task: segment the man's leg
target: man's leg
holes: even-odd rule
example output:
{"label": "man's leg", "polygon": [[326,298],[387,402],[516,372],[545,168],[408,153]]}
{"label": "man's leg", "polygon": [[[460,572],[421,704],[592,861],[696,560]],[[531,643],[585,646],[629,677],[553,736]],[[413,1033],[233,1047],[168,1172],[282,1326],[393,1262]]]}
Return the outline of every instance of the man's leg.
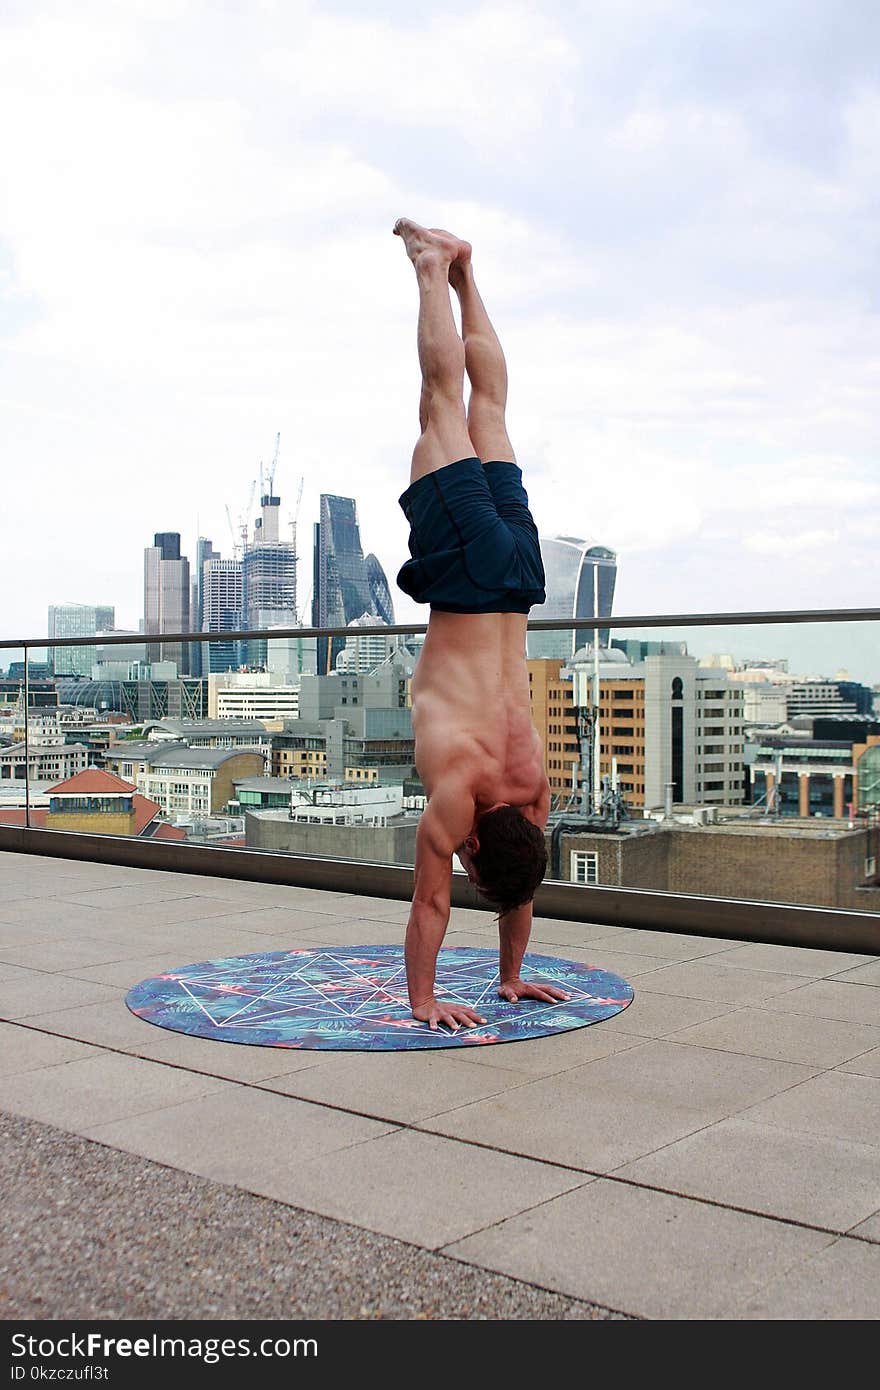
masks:
{"label": "man's leg", "polygon": [[457,258],[450,266],[449,279],[460,300],[466,369],[471,385],[471,392],[467,415],[467,427],[477,456],[485,463],[490,461],[517,462],[506,428],[506,411],[508,384],[506,363],[500,343],[476,286],[470,257]]}
{"label": "man's leg", "polygon": [[420,297],[417,341],[422,380],[419,414],[421,433],[413,454],[410,482],[463,458],[476,456],[477,452],[469,435],[463,399],[465,348],[454,321],[449,292],[449,265],[466,245],[447,233],[427,230],[406,219],[400,219],[393,230],[403,238],[416,272]]}

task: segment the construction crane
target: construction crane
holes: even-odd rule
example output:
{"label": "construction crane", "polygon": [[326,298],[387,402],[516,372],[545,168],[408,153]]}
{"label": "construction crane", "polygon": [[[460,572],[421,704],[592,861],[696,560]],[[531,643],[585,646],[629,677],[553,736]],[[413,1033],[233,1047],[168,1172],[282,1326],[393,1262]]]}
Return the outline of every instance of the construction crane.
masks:
{"label": "construction crane", "polygon": [[280,450],[280,432],[277,432],[273,457],[267,473],[268,488],[267,489],[268,495],[273,495],[274,489],[274,481]]}
{"label": "construction crane", "polygon": [[233,543],[233,552],[234,558],[241,558],[247,549],[249,524],[257,482],[255,478],[251,483],[247,504],[239,515],[237,529],[234,523],[228,504],[225,509]]}
{"label": "construction crane", "polygon": [[294,514],[291,521],[292,540],[294,551],[298,556],[297,543],[297,530],[304,483],[304,478],[301,477],[299,486]]}

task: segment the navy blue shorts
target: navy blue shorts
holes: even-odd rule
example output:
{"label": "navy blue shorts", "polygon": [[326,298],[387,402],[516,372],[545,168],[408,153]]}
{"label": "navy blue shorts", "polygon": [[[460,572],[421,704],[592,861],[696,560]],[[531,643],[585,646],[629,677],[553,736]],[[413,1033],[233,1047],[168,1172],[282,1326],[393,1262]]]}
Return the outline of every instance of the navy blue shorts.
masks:
{"label": "navy blue shorts", "polygon": [[402,495],[399,501],[410,525],[409,549],[411,557],[398,572],[397,585],[417,602],[428,602],[433,610],[463,613],[504,612],[528,613],[532,605],[545,603],[545,578],[537,529],[530,512],[521,470],[515,463],[465,458],[418,478]]}

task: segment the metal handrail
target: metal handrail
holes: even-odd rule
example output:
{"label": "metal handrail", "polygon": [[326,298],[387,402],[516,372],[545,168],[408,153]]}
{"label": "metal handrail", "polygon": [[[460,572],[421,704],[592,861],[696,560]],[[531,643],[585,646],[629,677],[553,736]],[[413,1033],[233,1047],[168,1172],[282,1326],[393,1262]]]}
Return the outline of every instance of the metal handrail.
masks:
{"label": "metal handrail", "polygon": [[[639,616],[587,615],[575,618],[529,620],[528,631],[560,631],[595,628],[732,626],[824,622],[836,623],[880,620],[880,607],[819,610],[791,610],[721,613],[643,615]],[[349,627],[299,627],[210,632],[137,633],[101,636],[98,643],[96,634],[84,637],[50,638],[46,636],[0,640],[0,650],[27,650],[33,648],[122,645],[271,639],[291,637],[351,637],[371,630],[370,625],[357,629]],[[388,626],[376,624],[376,631],[381,635],[421,634],[427,632],[427,624],[397,624]]]}

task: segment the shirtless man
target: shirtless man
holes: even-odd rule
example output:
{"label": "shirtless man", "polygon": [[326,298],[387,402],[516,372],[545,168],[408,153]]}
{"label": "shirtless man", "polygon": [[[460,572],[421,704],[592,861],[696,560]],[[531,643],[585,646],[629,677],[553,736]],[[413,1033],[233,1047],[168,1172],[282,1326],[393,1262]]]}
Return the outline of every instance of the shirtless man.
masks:
{"label": "shirtless man", "polygon": [[[402,218],[394,225],[415,268],[419,290],[418,349],[422,378],[419,439],[414,450],[409,487],[399,500],[410,525],[410,559],[398,573],[397,583],[411,598],[431,604],[428,631],[412,682],[416,763],[429,799],[417,831],[414,893],[404,948],[412,1016],[435,1029],[442,1024],[453,1030],[486,1022],[473,1008],[435,999],[436,959],[448,925],[453,852],[485,899],[499,911],[500,996],[511,1002],[529,998],[552,1003],[569,996],[554,986],[522,980],[520,970],[532,925],[532,897],[547,868],[543,833],[551,802],[541,743],[531,718],[526,653],[527,615],[532,604],[545,602],[544,575],[537,532],[506,428],[507,370],[502,350],[475,284],[469,243]],[[462,337],[457,333],[448,286],[452,285],[461,303]],[[462,400],[465,370],[472,385],[467,414]]]}

